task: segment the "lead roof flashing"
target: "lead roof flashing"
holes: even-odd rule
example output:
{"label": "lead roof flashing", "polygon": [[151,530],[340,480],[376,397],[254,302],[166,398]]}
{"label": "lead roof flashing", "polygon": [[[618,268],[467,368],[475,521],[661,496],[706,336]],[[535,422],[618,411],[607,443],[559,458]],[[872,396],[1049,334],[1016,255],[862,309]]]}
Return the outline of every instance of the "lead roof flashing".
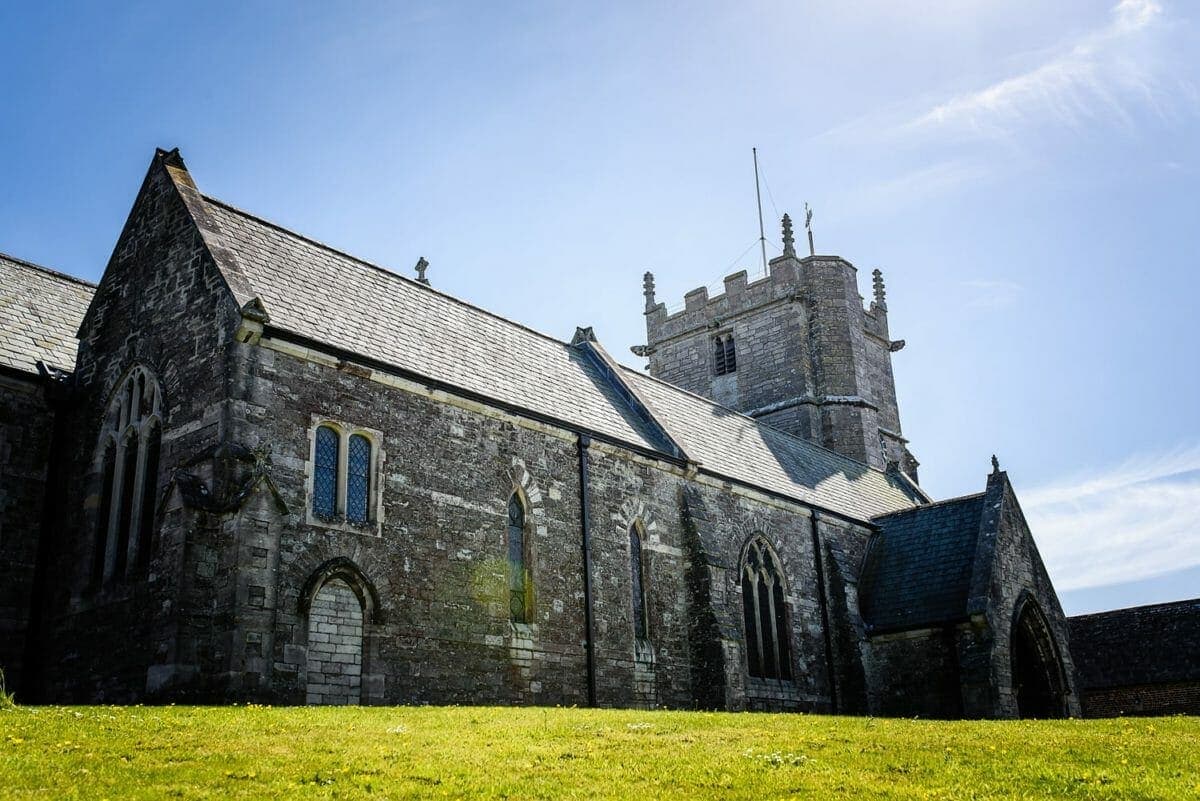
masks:
{"label": "lead roof flashing", "polygon": [[666,451],[675,457],[695,465],[700,464],[688,456],[677,440],[655,414],[651,405],[621,374],[621,367],[600,344],[591,326],[577,328],[571,343],[571,347],[581,350],[589,356],[604,378],[608,381],[622,399],[650,430],[664,447]]}

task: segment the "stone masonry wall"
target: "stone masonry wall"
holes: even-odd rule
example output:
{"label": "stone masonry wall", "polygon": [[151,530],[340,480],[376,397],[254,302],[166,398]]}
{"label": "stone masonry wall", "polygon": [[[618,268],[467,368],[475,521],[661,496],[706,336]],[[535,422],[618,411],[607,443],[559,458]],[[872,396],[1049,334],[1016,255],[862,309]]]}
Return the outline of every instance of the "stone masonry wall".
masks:
{"label": "stone masonry wall", "polygon": [[[695,531],[694,560],[703,564],[705,573],[692,579],[706,589],[714,618],[710,627],[720,642],[709,651],[722,654],[722,675],[707,675],[707,681],[720,684],[723,694],[709,703],[731,709],[781,709],[828,711],[832,705],[829,663],[839,655],[827,652],[811,533],[811,512],[797,505],[767,502],[725,489],[696,485],[688,488],[684,510],[690,528]],[[762,535],[775,550],[781,561],[787,583],[787,618],[790,625],[793,681],[771,681],[749,678],[746,662],[740,569],[744,547],[754,535]]]}
{"label": "stone masonry wall", "polygon": [[[689,292],[684,310],[668,317],[662,305],[647,315],[648,341],[651,350],[650,372],[654,376],[738,410],[747,411],[808,394],[811,382],[806,335],[806,312],[800,298],[796,262],[791,259],[774,259],[769,276],[747,284],[745,270],[725,278],[725,292],[709,299],[706,289]],[[737,359],[736,372],[723,376],[715,376],[713,339],[717,334],[734,336]]]}
{"label": "stone masonry wall", "polygon": [[1089,689],[1082,690],[1081,704],[1083,716],[1090,718],[1127,716],[1200,715],[1200,681],[1187,681],[1117,687]]}
{"label": "stone masonry wall", "polygon": [[207,525],[175,508],[159,507],[149,572],[98,585],[92,574],[100,490],[100,469],[96,446],[100,424],[114,388],[131,367],[142,363],[155,374],[163,390],[164,423],[158,486],[162,493],[176,468],[222,438],[224,402],[228,395],[223,351],[236,326],[237,312],[191,221],[160,155],[152,164],[82,327],[72,411],[65,420],[65,440],[76,445],[64,458],[64,496],[56,501],[54,558],[50,578],[52,596],[42,650],[45,656],[44,694],[57,700],[126,701],[145,697],[153,673],[155,683],[171,679],[180,660],[176,638],[181,627],[207,628],[218,600],[211,586],[198,586],[190,598],[183,593],[188,560],[196,556],[193,527]]}
{"label": "stone masonry wall", "polygon": [[[960,648],[960,663],[970,665],[976,656],[986,653],[991,701],[979,697],[980,681],[967,679],[964,689],[964,708],[968,716],[1013,717],[1018,714],[1012,672],[1012,638],[1018,606],[1026,597],[1032,599],[1044,615],[1061,662],[1062,678],[1067,689],[1067,713],[1075,717],[1080,714],[1075,668],[1070,649],[1070,638],[1067,620],[1005,473],[993,473],[989,478],[985,501],[982,548],[993,550],[992,556],[977,554],[975,571],[990,565],[990,572],[984,584],[973,578],[971,591],[974,596],[985,587],[987,594],[987,628],[971,627],[973,645]],[[998,532],[992,538],[985,535],[989,530]]]}
{"label": "stone masonry wall", "polygon": [[26,698],[23,667],[36,559],[45,506],[44,501],[54,419],[53,412],[46,403],[42,382],[35,376],[23,378],[0,373],[0,670],[4,671],[8,689]]}
{"label": "stone masonry wall", "polygon": [[958,632],[956,626],[888,634],[871,638],[870,710],[873,715],[949,719],[961,717],[963,712],[957,664]]}
{"label": "stone masonry wall", "polygon": [[[364,702],[586,704],[586,682],[578,441],[568,432],[518,420],[471,403],[432,397],[418,385],[275,343],[267,347],[241,346],[245,400],[238,403],[238,435],[250,447],[268,452],[268,470],[288,512],[272,521],[269,503],[261,506],[267,526],[279,525],[280,536],[259,541],[263,555],[237,562],[238,586],[261,587],[255,609],[242,608],[229,622],[233,675],[256,673],[258,686],[241,685],[233,694],[302,701],[309,655],[302,592],[311,575],[333,560],[351,561],[380,601],[365,629]],[[690,684],[675,479],[596,442],[589,449],[591,518],[598,699],[604,705],[690,705]],[[377,520],[358,528],[338,521],[326,524],[308,516],[312,430],[324,420],[377,433],[378,480],[371,500]],[[510,623],[506,590],[506,508],[514,490],[526,501],[531,555],[534,615],[531,623]],[[638,644],[633,637],[628,527],[637,520],[643,526],[650,641]],[[272,643],[262,674],[248,668],[238,643]]]}
{"label": "stone masonry wall", "polygon": [[[726,277],[724,293],[709,298],[706,287],[687,293],[683,310],[669,315],[664,304],[653,304],[646,313],[650,374],[738,410],[752,414],[766,423],[882,469],[891,461],[903,461],[904,453],[893,378],[885,308],[879,303],[864,311],[854,266],[837,256],[817,256],[805,258],[779,257],[771,261],[768,276],[748,284],[745,271]],[[731,374],[715,376],[713,338],[732,334],[737,347],[737,370]]]}

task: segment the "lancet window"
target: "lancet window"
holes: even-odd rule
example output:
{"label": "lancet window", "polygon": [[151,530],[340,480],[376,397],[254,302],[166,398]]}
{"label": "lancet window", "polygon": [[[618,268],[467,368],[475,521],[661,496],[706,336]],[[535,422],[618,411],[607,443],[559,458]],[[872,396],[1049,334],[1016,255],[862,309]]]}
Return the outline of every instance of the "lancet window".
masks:
{"label": "lancet window", "polygon": [[787,621],[786,592],[783,572],[777,556],[762,537],[755,537],[747,547],[740,573],[749,674],[754,677],[787,681],[792,678],[790,632]]}
{"label": "lancet window", "polygon": [[532,589],[530,571],[529,546],[527,532],[525,507],[518,493],[514,492],[510,497],[507,509],[507,562],[509,610],[511,620],[516,623],[532,623]]}
{"label": "lancet window", "polygon": [[641,640],[648,639],[648,630],[642,538],[639,526],[636,522],[630,526],[629,532],[633,622],[635,637]]}
{"label": "lancet window", "polygon": [[92,572],[94,583],[100,585],[118,578],[146,575],[152,553],[158,497],[162,421],[161,390],[153,374],[144,366],[137,366],[125,377],[112,397],[104,418],[96,451],[96,465],[99,475],[99,483]]}

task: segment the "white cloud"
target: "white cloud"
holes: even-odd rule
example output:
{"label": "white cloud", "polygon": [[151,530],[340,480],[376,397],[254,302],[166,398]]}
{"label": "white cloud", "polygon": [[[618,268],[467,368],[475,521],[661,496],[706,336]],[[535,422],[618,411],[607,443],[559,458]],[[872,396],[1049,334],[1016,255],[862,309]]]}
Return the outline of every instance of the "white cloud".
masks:
{"label": "white cloud", "polygon": [[998,309],[1008,307],[1016,302],[1024,289],[1022,285],[1012,281],[994,280],[972,280],[960,282],[970,295],[965,305],[969,308],[988,309]]}
{"label": "white cloud", "polygon": [[938,104],[900,128],[900,132],[917,134],[938,130],[1002,136],[1024,122],[1047,121],[1072,126],[1104,116],[1129,124],[1131,105],[1146,104],[1162,114],[1160,75],[1165,68],[1153,38],[1166,24],[1162,7],[1156,0],[1122,0],[1112,9],[1110,22],[1048,53],[1042,62],[1026,70],[985,87]]}
{"label": "white cloud", "polygon": [[1168,453],[1138,457],[1112,468],[1097,470],[1020,494],[1022,504],[1045,562],[1061,591],[1139,580],[1200,565],[1200,445]]}

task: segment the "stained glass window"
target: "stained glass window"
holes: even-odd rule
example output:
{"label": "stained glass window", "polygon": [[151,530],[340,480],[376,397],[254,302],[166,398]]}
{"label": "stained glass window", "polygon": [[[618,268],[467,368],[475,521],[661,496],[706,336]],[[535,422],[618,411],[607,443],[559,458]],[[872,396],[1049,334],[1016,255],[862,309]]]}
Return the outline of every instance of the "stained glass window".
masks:
{"label": "stained glass window", "polygon": [[371,443],[366,437],[356,434],[349,438],[347,458],[348,457],[346,512],[348,520],[361,523],[368,521],[371,453]]}
{"label": "stained glass window", "polygon": [[330,518],[334,516],[336,510],[339,439],[338,433],[332,427],[322,426],[317,429],[315,448],[315,465],[313,491],[313,513],[318,516]]}
{"label": "stained glass window", "polygon": [[741,575],[741,582],[748,667],[751,676],[771,679],[790,680],[792,676],[789,629],[787,622],[783,575],[777,558],[765,541],[757,537],[748,547]]}
{"label": "stained glass window", "polygon": [[634,630],[635,636],[639,639],[647,639],[648,633],[643,570],[643,563],[642,544],[637,525],[633,524],[629,529],[630,542],[630,555],[632,586],[632,597]]}
{"label": "stained glass window", "polygon": [[526,563],[525,510],[517,494],[513,493],[508,504],[508,533],[507,544],[509,601],[511,618],[514,622],[525,623],[530,622],[529,585],[528,567]]}

